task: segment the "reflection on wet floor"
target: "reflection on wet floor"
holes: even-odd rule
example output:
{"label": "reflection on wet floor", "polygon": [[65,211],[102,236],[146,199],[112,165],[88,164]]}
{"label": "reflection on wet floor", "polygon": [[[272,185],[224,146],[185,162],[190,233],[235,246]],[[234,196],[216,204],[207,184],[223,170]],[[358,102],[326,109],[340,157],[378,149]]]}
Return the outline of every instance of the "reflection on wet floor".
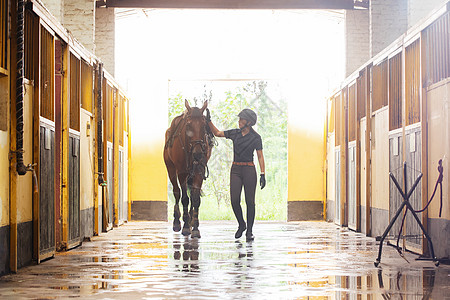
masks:
{"label": "reflection on wet floor", "polygon": [[373,263],[377,256],[378,246],[375,239],[323,222],[276,223],[264,222],[255,224],[255,241],[247,243],[244,239],[234,240],[235,222],[218,222],[202,222],[202,239],[194,239],[172,232],[170,224],[161,222],[131,222],[93,239],[80,247],[64,253],[39,265],[20,269],[18,273],[0,277],[0,299],[35,298],[47,299],[72,297],[89,298],[111,298],[115,299],[158,298],[169,299],[181,297],[191,299],[221,298],[230,299],[240,298],[325,299],[438,299],[450,299],[450,265],[434,266],[433,262],[415,261],[416,255],[407,252],[409,263],[402,259],[392,247],[384,247],[382,261],[379,268],[375,268]]}

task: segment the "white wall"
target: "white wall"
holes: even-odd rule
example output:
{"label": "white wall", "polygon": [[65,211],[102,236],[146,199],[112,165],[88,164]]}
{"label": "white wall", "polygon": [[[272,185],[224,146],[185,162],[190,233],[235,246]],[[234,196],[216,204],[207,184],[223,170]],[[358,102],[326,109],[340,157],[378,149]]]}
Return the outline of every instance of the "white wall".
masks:
{"label": "white wall", "polygon": [[349,75],[370,59],[369,20],[369,10],[349,10],[345,12],[345,49],[346,53],[345,76]]}
{"label": "white wall", "polygon": [[[95,49],[94,54],[101,59],[104,64],[104,68],[112,75],[115,76],[115,12],[114,8],[98,8],[95,12],[95,35],[94,39],[95,43]],[[140,30],[137,27],[136,30]]]}
{"label": "white wall", "polygon": [[371,56],[375,56],[377,54],[391,43],[407,30],[408,20],[407,0],[371,0],[369,9],[370,17],[370,50]]}

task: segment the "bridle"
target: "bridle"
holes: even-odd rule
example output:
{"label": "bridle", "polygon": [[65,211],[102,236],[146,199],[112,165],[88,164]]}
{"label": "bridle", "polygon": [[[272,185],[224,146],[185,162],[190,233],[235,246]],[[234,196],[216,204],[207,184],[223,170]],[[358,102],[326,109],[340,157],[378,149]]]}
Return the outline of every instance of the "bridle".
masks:
{"label": "bridle", "polygon": [[[206,119],[201,113],[198,108],[198,112],[194,107],[193,110],[189,115],[185,115],[186,119],[194,117],[201,117],[203,121],[202,127],[203,127],[202,139],[191,140],[191,137],[186,133],[185,134],[186,147],[181,143],[183,149],[185,153],[186,161],[186,168],[188,172],[188,179],[193,178],[197,174],[201,174],[203,179],[206,180],[209,176],[209,171],[206,160],[208,148],[207,133],[206,127],[208,126],[206,123]],[[194,149],[200,145],[201,151],[201,155],[200,159],[197,159],[194,154]],[[186,120],[185,123],[187,133],[189,121],[190,120]]]}

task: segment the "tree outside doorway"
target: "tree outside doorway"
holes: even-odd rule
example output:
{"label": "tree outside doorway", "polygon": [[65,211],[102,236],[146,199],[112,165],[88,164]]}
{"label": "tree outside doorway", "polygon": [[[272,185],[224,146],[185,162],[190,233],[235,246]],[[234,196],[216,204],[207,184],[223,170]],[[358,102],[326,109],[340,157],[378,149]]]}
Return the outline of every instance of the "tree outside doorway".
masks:
{"label": "tree outside doorway", "polygon": [[[201,107],[204,101],[208,99],[208,104],[211,114],[211,119],[219,130],[238,128],[238,119],[237,115],[243,108],[250,108],[258,114],[258,121],[254,129],[261,135],[263,142],[263,149],[265,160],[267,186],[261,191],[258,181],[256,196],[256,220],[286,221],[287,211],[287,100],[283,97],[279,84],[275,81],[255,80],[253,81],[243,81],[173,82],[169,82],[169,125],[173,118],[181,114],[185,110],[184,99],[188,100],[191,106]],[[233,158],[232,141],[224,138],[216,138],[216,144],[213,149],[211,157],[208,163],[209,177],[203,184],[200,211],[200,220],[234,220],[234,215],[231,207],[229,190],[230,170]],[[168,204],[169,220],[173,220],[173,210],[174,200],[171,184],[169,180],[168,193]],[[242,193],[241,200],[244,215],[246,215],[244,193]],[[259,175],[259,168],[255,152],[255,164]]]}

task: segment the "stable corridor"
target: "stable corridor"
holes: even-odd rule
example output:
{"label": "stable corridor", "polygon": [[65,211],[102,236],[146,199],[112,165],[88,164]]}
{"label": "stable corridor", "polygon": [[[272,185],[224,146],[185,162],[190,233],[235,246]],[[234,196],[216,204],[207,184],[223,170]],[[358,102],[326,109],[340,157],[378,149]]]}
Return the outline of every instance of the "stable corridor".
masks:
{"label": "stable corridor", "polygon": [[306,299],[311,296],[315,299],[380,299],[388,297],[408,299],[447,299],[450,294],[449,278],[450,266],[443,264],[436,268],[431,261],[416,261],[417,255],[406,253],[406,260],[400,257],[393,247],[384,246],[380,268],[375,268],[373,263],[377,256],[378,246],[375,239],[326,222],[293,222],[287,223],[257,222],[254,229],[255,241],[248,243],[244,239],[234,240],[235,221],[201,221],[200,227],[202,239],[192,239],[173,232],[168,222],[131,222],[85,242],[81,246],[70,251],[57,253],[55,257],[36,265],[22,268],[16,273],[0,277],[0,299],[27,299],[32,298],[47,299],[77,297],[84,299],[135,299],[144,298],[177,299],[181,297],[188,299],[231,299],[244,298],[267,299]]}

